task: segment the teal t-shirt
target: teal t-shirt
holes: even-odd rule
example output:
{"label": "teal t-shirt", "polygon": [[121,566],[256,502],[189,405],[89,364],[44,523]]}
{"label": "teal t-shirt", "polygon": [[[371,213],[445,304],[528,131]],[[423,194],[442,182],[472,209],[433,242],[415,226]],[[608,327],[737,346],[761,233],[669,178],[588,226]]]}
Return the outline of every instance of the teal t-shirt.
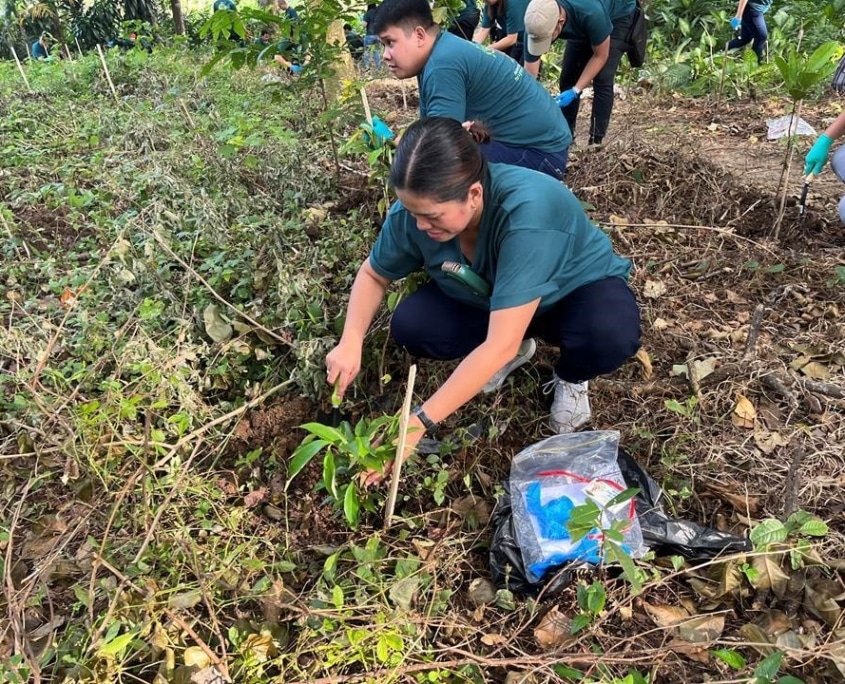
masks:
{"label": "teal t-shirt", "polygon": [[[527,8],[528,0],[505,0],[505,6],[504,16],[498,16],[499,23],[505,30],[507,35],[524,32],[524,16]],[[485,2],[482,11],[480,24],[482,28],[492,28],[494,23],[490,10],[490,5]]]}
{"label": "teal t-shirt", "polygon": [[[398,200],[393,204],[370,255],[370,262],[375,272],[390,280],[398,280],[418,270],[425,270],[447,296],[477,308],[493,311],[520,306],[540,297],[539,314],[544,312],[579,287],[609,277],[628,278],[631,262],[614,254],[609,238],[589,220],[575,196],[561,183],[546,175],[524,168],[501,164],[491,164],[484,188],[484,205],[474,257],[470,264],[463,255],[457,237],[446,243],[435,242],[418,229],[415,220]],[[473,271],[493,287],[488,298],[474,294],[468,287],[444,274],[439,267],[446,260],[470,265]]]}
{"label": "teal t-shirt", "polygon": [[474,16],[478,11],[477,0],[466,0],[464,7],[457,15],[456,20],[460,21],[461,20],[468,19]]}
{"label": "teal t-shirt", "polygon": [[[613,21],[629,15],[633,12],[636,5],[636,0],[557,0],[558,4],[566,11],[566,21],[558,39],[589,40],[591,45],[599,45],[609,37],[613,29]],[[535,62],[540,58],[529,53],[526,48],[524,60],[529,63]]]}
{"label": "teal t-shirt", "polygon": [[572,137],[569,128],[550,94],[518,64],[504,53],[467,41],[449,33],[441,32],[423,69],[418,76],[420,104],[420,117],[433,116],[444,116],[460,121],[480,121],[488,127],[494,141],[519,148],[536,149],[543,152],[559,152],[569,147]]}
{"label": "teal t-shirt", "polygon": [[768,12],[771,8],[773,4],[773,0],[749,0],[748,5],[753,9],[759,12],[764,13]]}

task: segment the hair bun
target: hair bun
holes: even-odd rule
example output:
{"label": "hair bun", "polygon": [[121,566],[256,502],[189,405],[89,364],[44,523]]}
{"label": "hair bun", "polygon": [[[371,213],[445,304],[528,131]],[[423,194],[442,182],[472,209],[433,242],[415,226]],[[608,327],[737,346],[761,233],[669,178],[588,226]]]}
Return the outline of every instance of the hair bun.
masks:
{"label": "hair bun", "polygon": [[477,144],[481,144],[490,142],[491,138],[490,132],[484,124],[474,121],[473,120],[467,130],[470,135]]}

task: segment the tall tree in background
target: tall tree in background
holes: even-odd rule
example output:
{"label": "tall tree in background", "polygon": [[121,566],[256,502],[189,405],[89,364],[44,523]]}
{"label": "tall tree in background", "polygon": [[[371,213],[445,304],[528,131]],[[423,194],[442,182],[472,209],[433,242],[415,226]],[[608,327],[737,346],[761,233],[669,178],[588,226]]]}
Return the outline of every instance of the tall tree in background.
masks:
{"label": "tall tree in background", "polygon": [[170,0],[174,24],[174,29],[177,35],[185,35],[185,25],[182,11],[181,0]]}

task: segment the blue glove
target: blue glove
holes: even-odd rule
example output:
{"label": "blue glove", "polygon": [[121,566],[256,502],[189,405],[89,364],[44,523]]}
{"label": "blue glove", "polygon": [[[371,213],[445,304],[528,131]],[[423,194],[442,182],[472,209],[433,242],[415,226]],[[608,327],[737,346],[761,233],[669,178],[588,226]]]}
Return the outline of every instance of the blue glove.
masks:
{"label": "blue glove", "polygon": [[734,30],[737,30],[741,28],[741,19],[737,17],[733,17],[730,21],[731,28]]}
{"label": "blue glove", "polygon": [[558,106],[562,108],[569,105],[580,97],[580,93],[574,88],[570,88],[555,97],[555,101]]}
{"label": "blue glove", "polygon": [[822,171],[828,160],[830,149],[834,140],[825,134],[821,134],[805,157],[805,167],[804,172],[805,176],[811,173],[817,175]]}
{"label": "blue glove", "polygon": [[395,135],[388,125],[377,116],[372,117],[372,127],[367,123],[360,124],[364,132],[364,138],[369,148],[373,150],[386,145],[388,141],[393,139]]}
{"label": "blue glove", "polygon": [[294,74],[300,74],[302,70],[302,69],[301,65],[291,64],[290,69]]}

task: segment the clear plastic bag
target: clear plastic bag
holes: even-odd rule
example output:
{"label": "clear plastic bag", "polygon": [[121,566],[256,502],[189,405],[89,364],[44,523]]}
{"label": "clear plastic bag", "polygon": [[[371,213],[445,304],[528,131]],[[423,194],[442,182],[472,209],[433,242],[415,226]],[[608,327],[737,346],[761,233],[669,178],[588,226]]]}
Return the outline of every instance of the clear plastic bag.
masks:
{"label": "clear plastic bag", "polygon": [[[603,555],[603,535],[600,528],[607,529],[616,523],[623,533],[622,548],[634,558],[641,557],[646,551],[633,499],[611,506],[606,504],[628,487],[617,462],[619,433],[615,431],[592,431],[554,436],[527,448],[515,456],[511,467],[510,486],[513,508],[514,534],[522,555],[527,578],[531,582],[537,582],[550,570],[568,563],[599,563]],[[601,511],[599,525],[577,542],[572,539],[567,526],[572,508],[586,503],[588,499],[594,501]]]}

